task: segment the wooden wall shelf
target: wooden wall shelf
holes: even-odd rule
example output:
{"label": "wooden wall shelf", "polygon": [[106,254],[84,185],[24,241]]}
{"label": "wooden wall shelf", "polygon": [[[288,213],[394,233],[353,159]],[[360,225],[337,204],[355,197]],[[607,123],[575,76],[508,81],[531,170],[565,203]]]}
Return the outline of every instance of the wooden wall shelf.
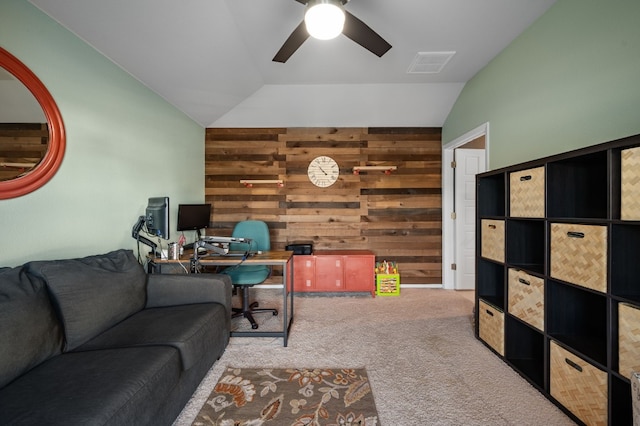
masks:
{"label": "wooden wall shelf", "polygon": [[279,187],[283,187],[284,185],[283,180],[277,179],[270,180],[266,179],[257,179],[255,180],[240,180],[240,183],[244,185],[246,187],[251,187],[256,184],[275,184]]}
{"label": "wooden wall shelf", "polygon": [[22,168],[27,168],[29,169],[34,167],[38,164],[36,163],[15,163],[8,162],[4,163],[0,163],[0,167]]}
{"label": "wooden wall shelf", "polygon": [[353,174],[359,175],[361,171],[381,171],[388,175],[389,174],[393,171],[397,170],[397,166],[357,166],[353,167]]}

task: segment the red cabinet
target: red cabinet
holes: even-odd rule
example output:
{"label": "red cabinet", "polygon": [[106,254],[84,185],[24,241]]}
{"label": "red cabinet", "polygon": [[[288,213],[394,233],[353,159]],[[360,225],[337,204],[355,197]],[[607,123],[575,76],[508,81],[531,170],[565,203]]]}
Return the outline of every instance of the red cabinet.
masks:
{"label": "red cabinet", "polygon": [[311,255],[294,255],[294,291],[299,292],[369,292],[375,297],[375,256],[372,252],[364,250],[327,250],[318,251]]}

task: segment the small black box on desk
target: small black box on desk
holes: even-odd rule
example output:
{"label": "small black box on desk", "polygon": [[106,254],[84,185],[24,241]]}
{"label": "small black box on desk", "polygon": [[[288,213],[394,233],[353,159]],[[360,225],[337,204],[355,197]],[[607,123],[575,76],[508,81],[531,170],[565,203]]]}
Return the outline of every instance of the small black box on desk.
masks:
{"label": "small black box on desk", "polygon": [[285,249],[288,251],[293,251],[295,255],[311,255],[313,251],[313,243],[310,241],[294,241],[286,246]]}

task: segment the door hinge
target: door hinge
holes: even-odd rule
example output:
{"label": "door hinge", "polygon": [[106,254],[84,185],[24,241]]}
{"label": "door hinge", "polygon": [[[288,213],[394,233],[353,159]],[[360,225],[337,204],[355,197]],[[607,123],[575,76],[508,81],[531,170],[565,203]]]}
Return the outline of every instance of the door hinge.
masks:
{"label": "door hinge", "polygon": [[451,164],[451,168],[456,168],[457,164],[456,165],[456,161],[452,161]]}
{"label": "door hinge", "polygon": [[451,266],[451,270],[457,270],[457,265],[456,263],[452,263]]}
{"label": "door hinge", "polygon": [[455,220],[457,217],[456,212],[452,212],[451,215],[451,219]]}

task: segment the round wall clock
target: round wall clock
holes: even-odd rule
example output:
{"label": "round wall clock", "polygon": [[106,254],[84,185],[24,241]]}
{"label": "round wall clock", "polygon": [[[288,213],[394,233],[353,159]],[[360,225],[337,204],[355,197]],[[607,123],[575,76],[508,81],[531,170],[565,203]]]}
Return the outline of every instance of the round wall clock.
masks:
{"label": "round wall clock", "polygon": [[315,185],[322,188],[329,187],[337,181],[339,174],[339,167],[335,160],[327,156],[319,156],[311,161],[308,167],[308,176],[311,182]]}

